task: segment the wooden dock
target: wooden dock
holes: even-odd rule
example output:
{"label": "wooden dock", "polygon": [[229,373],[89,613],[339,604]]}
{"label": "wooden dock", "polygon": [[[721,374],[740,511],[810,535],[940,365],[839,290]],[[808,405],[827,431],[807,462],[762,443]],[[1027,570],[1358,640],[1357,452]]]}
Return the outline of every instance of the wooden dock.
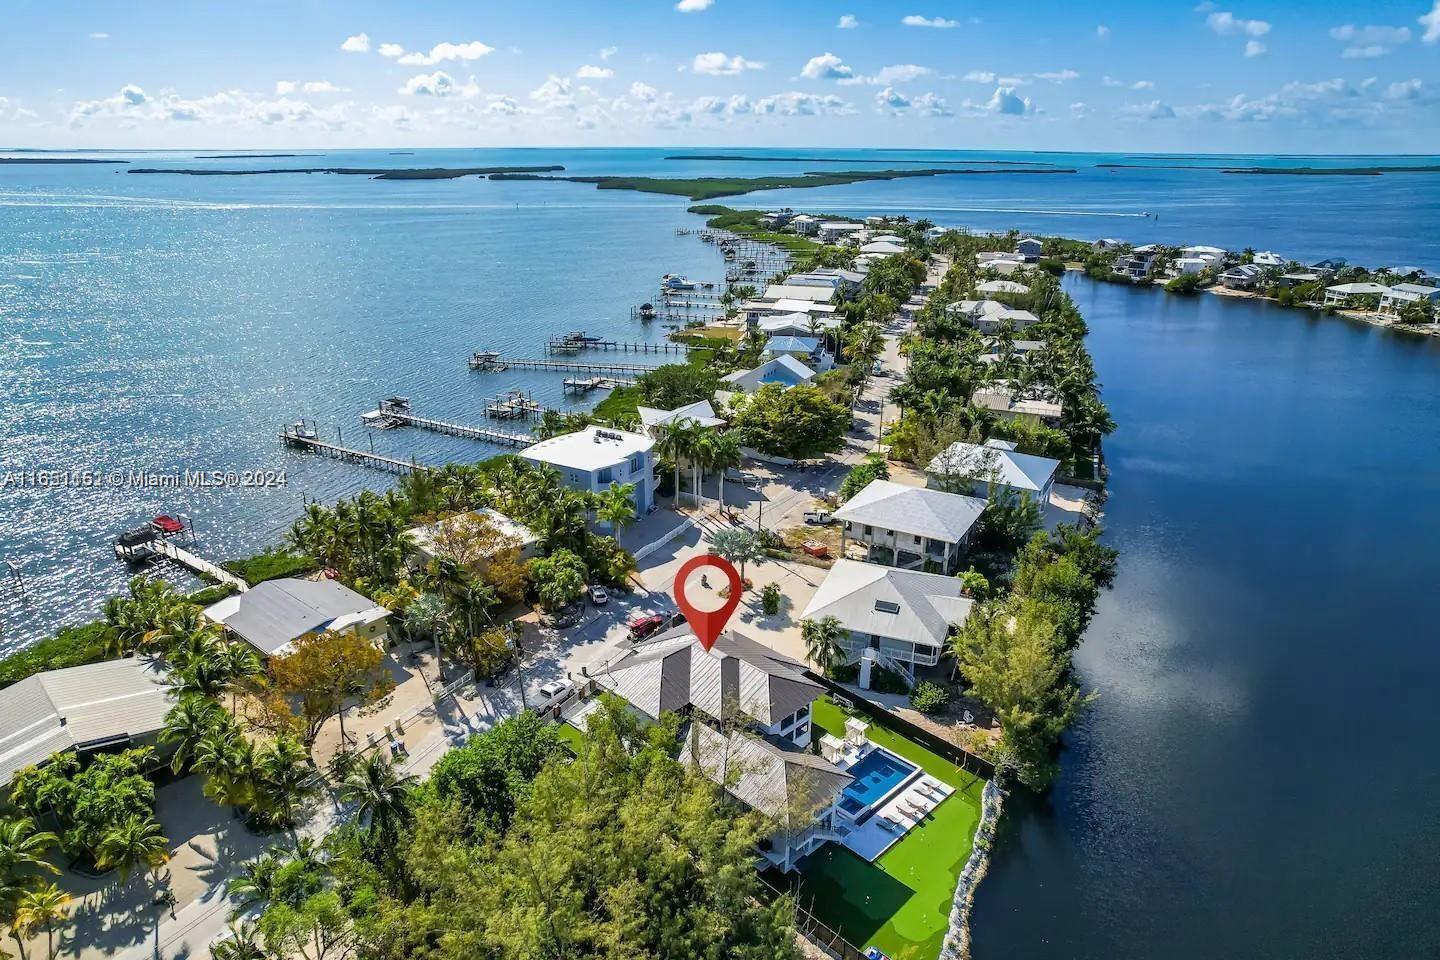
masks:
{"label": "wooden dock", "polygon": [[447,435],[477,440],[504,446],[528,446],[534,442],[534,437],[527,433],[518,433],[487,427],[471,425],[415,415],[407,411],[393,408],[385,408],[382,414],[399,425],[415,427]]}
{"label": "wooden dock", "polygon": [[568,393],[586,394],[597,389],[611,390],[621,387],[635,386],[638,381],[610,377],[594,376],[587,378],[566,378],[563,382],[564,390]]}
{"label": "wooden dock", "polygon": [[654,342],[639,342],[608,340],[593,338],[551,337],[547,344],[547,353],[556,354],[572,354],[587,350],[611,351],[685,356],[690,349],[688,345],[666,341]]}
{"label": "wooden dock", "polygon": [[590,362],[575,360],[529,359],[500,358],[478,363],[472,357],[471,368],[487,371],[513,369],[607,375],[631,378],[653,371],[657,367],[638,364],[623,363]]}
{"label": "wooden dock", "polygon": [[228,572],[221,567],[178,546],[162,537],[158,537],[148,545],[158,555],[166,557],[198,574],[212,578],[220,583],[233,585],[239,592],[246,592],[250,587],[244,580]]}
{"label": "wooden dock", "polygon": [[415,470],[432,471],[434,467],[383,455],[370,451],[359,450],[322,440],[317,437],[295,431],[288,427],[279,435],[282,442],[289,446],[346,461],[402,474]]}

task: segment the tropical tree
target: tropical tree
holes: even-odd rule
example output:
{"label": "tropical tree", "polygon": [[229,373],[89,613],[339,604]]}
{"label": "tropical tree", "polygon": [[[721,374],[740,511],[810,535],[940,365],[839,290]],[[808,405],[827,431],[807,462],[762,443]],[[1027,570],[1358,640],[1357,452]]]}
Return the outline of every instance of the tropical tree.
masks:
{"label": "tropical tree", "polygon": [[193,693],[183,697],[166,715],[164,725],[157,738],[161,744],[175,743],[170,765],[172,772],[179,775],[190,761],[194,759],[197,747],[204,738],[224,723],[224,710],[214,700]]}
{"label": "tropical tree", "polygon": [[204,791],[212,800],[230,806],[237,817],[242,808],[252,804],[254,797],[254,749],[250,741],[232,724],[217,725],[201,737],[194,747],[193,769],[206,775]]}
{"label": "tropical tree", "polygon": [[451,629],[450,611],[443,597],[436,593],[425,592],[411,602],[405,611],[403,621],[407,634],[429,635],[433,639],[437,663],[440,657],[443,636]]}
{"label": "tropical tree", "polygon": [[254,802],[257,813],[268,822],[285,827],[290,830],[294,839],[294,826],[306,800],[313,791],[313,770],[307,763],[308,755],[303,745],[292,736],[282,736],[256,751],[252,767]]}
{"label": "tropical tree", "polygon": [[531,570],[536,592],[542,606],[549,610],[557,610],[579,599],[585,591],[588,569],[583,559],[573,551],[559,548],[548,556],[532,560]]}
{"label": "tropical tree", "polygon": [[393,841],[401,827],[408,825],[411,819],[410,797],[419,780],[416,776],[397,773],[391,761],[381,753],[376,752],[352,770],[342,785],[341,792],[343,801],[355,803],[357,819],[386,843]]}
{"label": "tropical tree", "polygon": [[801,626],[801,635],[806,647],[808,659],[818,667],[822,674],[828,675],[840,662],[844,655],[844,650],[840,642],[846,633],[841,622],[836,616],[826,616],[816,620],[803,620]]}
{"label": "tropical tree", "polygon": [[637,520],[634,497],[636,487],[634,483],[619,484],[611,483],[608,488],[598,494],[597,516],[611,527],[615,540],[620,543],[622,530]]}
{"label": "tropical tree", "polygon": [[730,432],[718,433],[712,432],[708,439],[708,465],[718,472],[718,500],[721,507],[725,506],[724,495],[725,473],[731,469],[739,469],[743,463],[743,457],[741,453],[741,445],[738,435]]}
{"label": "tropical tree", "polygon": [[747,528],[738,528],[732,527],[719,530],[710,536],[710,544],[713,552],[739,567],[739,572],[743,587],[746,565],[750,562],[759,562],[765,558],[763,543],[759,534]]}
{"label": "tropical tree", "polygon": [[107,833],[99,845],[97,863],[103,869],[117,869],[123,884],[137,868],[149,873],[157,914],[155,922],[155,953],[159,955],[159,912],[162,902],[160,895],[160,870],[169,859],[168,840],[160,824],[151,817],[144,819],[133,815]]}
{"label": "tropical tree", "polygon": [[259,933],[256,923],[252,920],[246,920],[239,923],[232,922],[220,939],[210,944],[208,951],[212,960],[268,960],[268,956],[259,941]]}
{"label": "tropical tree", "polygon": [[21,896],[16,909],[14,925],[27,938],[44,931],[47,939],[47,960],[55,960],[55,928],[67,918],[72,897],[52,882],[28,891]]}
{"label": "tropical tree", "polygon": [[263,666],[257,652],[247,644],[239,643],[223,643],[214,655],[218,671],[225,679],[225,685],[230,693],[230,712],[233,717],[236,711],[236,705],[240,689],[263,672]]}
{"label": "tropical tree", "polygon": [[344,742],[344,707],[351,699],[365,705],[388,695],[394,684],[387,672],[380,669],[385,655],[379,645],[353,631],[326,631],[304,635],[293,642],[291,653],[270,660],[274,689],[289,707],[297,710],[303,729],[302,741],[311,752],[320,730],[331,717],[338,717],[342,742]]}

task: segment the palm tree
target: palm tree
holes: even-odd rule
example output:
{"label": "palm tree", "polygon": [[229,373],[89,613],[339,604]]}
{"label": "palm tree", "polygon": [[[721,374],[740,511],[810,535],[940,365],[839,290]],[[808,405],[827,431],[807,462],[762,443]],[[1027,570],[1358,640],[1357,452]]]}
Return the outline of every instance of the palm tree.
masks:
{"label": "palm tree", "polygon": [[611,483],[609,487],[598,495],[597,516],[609,525],[618,545],[620,541],[623,528],[634,523],[637,519],[634,500],[635,483],[620,484]]}
{"label": "palm tree", "polygon": [[725,473],[731,469],[738,469],[743,463],[740,440],[737,434],[727,432],[711,434],[708,452],[710,466],[718,472],[718,500],[722,510],[725,504],[724,497]]}
{"label": "palm tree", "polygon": [[47,960],[55,960],[54,934],[56,926],[66,918],[71,897],[52,882],[24,894],[20,899],[16,908],[14,925],[27,939],[39,931],[45,932],[47,939]]}
{"label": "palm tree", "polygon": [[833,616],[826,616],[818,620],[804,620],[801,625],[802,640],[805,644],[808,658],[819,667],[822,674],[828,675],[844,654],[840,641],[844,634],[844,629],[840,620]]}
{"label": "palm tree", "polygon": [[267,956],[259,941],[259,933],[256,920],[245,920],[238,924],[232,922],[220,939],[211,943],[207,951],[213,960],[266,960]]}
{"label": "palm tree", "polygon": [[375,753],[350,772],[341,788],[342,800],[356,803],[358,819],[383,838],[393,838],[396,828],[408,823],[412,815],[409,803],[410,794],[419,780],[416,776],[398,774],[390,760],[380,753]]}
{"label": "palm tree", "polygon": [[160,824],[151,817],[143,818],[133,815],[104,835],[97,852],[97,864],[102,869],[118,869],[122,883],[127,881],[134,870],[138,868],[149,871],[157,912],[155,927],[155,954],[159,956],[159,910],[162,902],[159,894],[160,868],[169,860],[168,841]]}
{"label": "palm tree", "polygon": [[234,901],[234,912],[237,916],[253,907],[263,909],[279,897],[281,884],[280,873],[285,861],[273,849],[243,863],[238,874],[230,879],[227,890]]}
{"label": "palm tree", "polygon": [[293,832],[297,816],[311,790],[312,772],[307,763],[308,755],[303,745],[291,736],[281,736],[257,753],[254,764],[254,771],[256,805],[262,815],[273,823],[284,826]]}
{"label": "palm tree", "polygon": [[237,817],[241,808],[253,800],[253,787],[254,749],[250,742],[232,726],[215,727],[195,744],[192,768],[207,775],[204,791],[207,796],[219,803],[231,806]]}
{"label": "palm tree", "polygon": [[407,633],[428,633],[433,639],[437,661],[440,657],[441,645],[441,636],[449,626],[450,613],[444,600],[439,594],[426,592],[420,595],[406,608],[403,621]]}
{"label": "palm tree", "polygon": [[219,726],[224,715],[223,710],[212,699],[194,694],[183,697],[166,715],[164,726],[158,736],[159,743],[177,743],[170,765],[173,773],[179,775],[188,761],[193,760],[197,747],[202,740]]}
{"label": "palm tree", "polygon": [[256,651],[247,644],[235,643],[226,643],[215,654],[216,665],[221,675],[225,676],[225,686],[229,688],[231,696],[230,705],[230,712],[233,717],[236,711],[239,689],[247,681],[259,675],[263,671],[263,666]]}

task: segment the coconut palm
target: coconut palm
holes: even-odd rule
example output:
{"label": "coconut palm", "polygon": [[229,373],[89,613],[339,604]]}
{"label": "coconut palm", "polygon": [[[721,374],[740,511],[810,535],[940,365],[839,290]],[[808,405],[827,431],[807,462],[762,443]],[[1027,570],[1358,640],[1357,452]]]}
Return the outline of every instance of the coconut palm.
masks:
{"label": "coconut palm", "polygon": [[407,634],[429,634],[433,639],[437,661],[440,656],[442,635],[447,631],[450,625],[450,612],[444,600],[439,594],[426,592],[420,595],[406,608],[403,621]]}
{"label": "coconut palm", "polygon": [[397,828],[408,823],[412,815],[409,803],[410,795],[418,781],[416,776],[397,773],[389,759],[380,753],[375,753],[349,773],[341,789],[342,800],[356,804],[358,820],[383,838],[393,838]]}
{"label": "coconut palm", "polygon": [[258,926],[255,920],[246,920],[239,923],[230,923],[221,938],[210,944],[208,952],[212,960],[266,960],[267,954],[260,944]]}
{"label": "coconut palm", "polygon": [[680,502],[680,460],[692,457],[698,432],[692,419],[679,422],[673,422],[667,425],[657,444],[657,452],[672,462],[674,469],[674,504],[678,510]]}
{"label": "coconut palm", "polygon": [[207,775],[204,793],[215,801],[232,807],[236,814],[253,799],[253,781],[254,749],[250,742],[232,726],[228,724],[216,727],[202,737],[195,746],[192,768]]}
{"label": "coconut palm", "polygon": [[52,882],[25,893],[18,902],[15,912],[14,926],[27,938],[42,930],[47,936],[47,960],[55,960],[54,936],[56,927],[66,919],[72,898]]}
{"label": "coconut palm", "polygon": [[216,664],[220,672],[225,678],[225,685],[230,693],[230,714],[235,715],[239,690],[248,681],[259,675],[264,669],[257,652],[248,645],[239,643],[227,643],[222,645],[215,655]]}
{"label": "coconut palm", "polygon": [[634,523],[637,519],[634,498],[636,488],[634,483],[619,484],[611,483],[607,489],[599,493],[597,512],[598,518],[610,526],[617,544],[621,542],[621,535],[624,528]]}
{"label": "coconut palm", "polygon": [[743,463],[740,440],[737,434],[730,432],[711,434],[708,450],[710,466],[718,472],[718,500],[721,507],[725,506],[724,495],[725,473],[731,469],[738,469]]}
{"label": "coconut palm", "polygon": [[159,896],[160,868],[169,860],[168,841],[160,824],[151,817],[143,818],[133,815],[106,833],[100,842],[97,854],[97,864],[103,869],[117,869],[123,884],[137,868],[149,871],[157,912],[155,927],[155,953],[159,956],[159,909],[162,901]]}
{"label": "coconut palm", "polygon": [[227,889],[234,903],[234,913],[238,915],[254,908],[262,910],[278,898],[281,884],[281,869],[286,861],[272,849],[241,864],[239,873],[230,879]]}
{"label": "coconut palm", "polygon": [[179,775],[185,767],[186,763],[194,759],[196,749],[200,742],[223,722],[224,712],[214,701],[206,697],[193,694],[183,697],[166,715],[164,725],[158,736],[159,742],[176,744],[170,765],[173,773]]}
{"label": "coconut palm", "polygon": [[844,634],[844,629],[840,620],[833,616],[826,616],[817,620],[802,620],[801,629],[802,639],[806,645],[807,657],[827,676],[845,654],[840,641]]}
{"label": "coconut palm", "polygon": [[256,752],[253,766],[254,792],[257,811],[271,823],[283,826],[292,831],[298,815],[312,789],[312,770],[307,763],[308,755],[303,745],[291,736],[282,736]]}

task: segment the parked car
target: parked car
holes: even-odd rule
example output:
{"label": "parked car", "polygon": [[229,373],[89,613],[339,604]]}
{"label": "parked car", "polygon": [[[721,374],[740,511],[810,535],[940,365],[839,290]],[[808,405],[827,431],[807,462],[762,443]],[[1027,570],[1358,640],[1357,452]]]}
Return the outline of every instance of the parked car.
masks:
{"label": "parked car", "polygon": [[638,616],[627,624],[632,639],[642,639],[655,633],[664,628],[667,618],[658,614]]}
{"label": "parked car", "polygon": [[672,629],[687,623],[687,616],[682,612],[676,611],[669,616],[666,621],[665,629]]}
{"label": "parked car", "polygon": [[587,592],[590,602],[597,606],[602,606],[608,603],[609,596],[606,590],[602,585],[596,584],[592,584],[587,587]]}
{"label": "parked car", "polygon": [[568,691],[570,687],[569,681],[551,680],[540,685],[539,691],[546,700],[552,700]]}
{"label": "parked car", "polygon": [[815,525],[824,526],[832,524],[834,521],[833,516],[829,510],[811,510],[804,513],[804,522],[809,525]]}

